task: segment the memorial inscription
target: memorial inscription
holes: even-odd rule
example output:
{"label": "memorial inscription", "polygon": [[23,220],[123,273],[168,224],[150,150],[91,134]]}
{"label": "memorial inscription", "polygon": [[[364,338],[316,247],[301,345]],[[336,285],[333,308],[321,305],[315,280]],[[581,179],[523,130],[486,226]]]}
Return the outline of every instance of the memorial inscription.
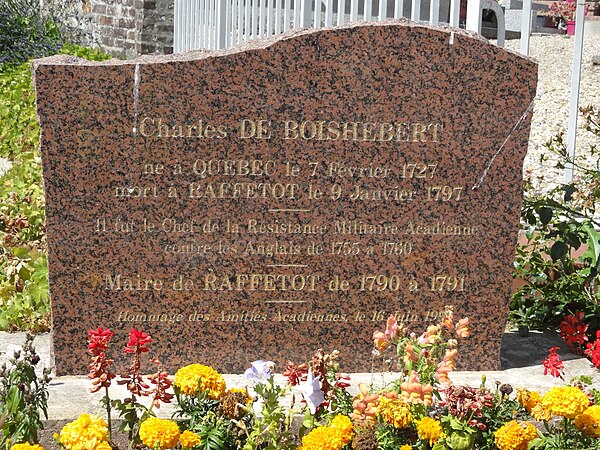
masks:
{"label": "memorial inscription", "polygon": [[47,225],[56,373],[85,373],[85,330],[101,325],[115,330],[142,329],[154,336],[159,357],[170,370],[191,362],[204,362],[223,372],[241,372],[252,359],[304,360],[318,347],[342,350],[345,371],[369,371],[372,332],[391,314],[415,331],[441,318],[448,306],[472,320],[473,333],[463,357],[464,369],[497,369],[511,283],[510,270],[519,221],[522,163],[527,144],[531,104],[535,95],[536,64],[464,33],[397,22],[302,32],[243,48],[195,56],[147,57],[131,62],[91,63],[60,56],[37,61],[34,68],[47,202]]}

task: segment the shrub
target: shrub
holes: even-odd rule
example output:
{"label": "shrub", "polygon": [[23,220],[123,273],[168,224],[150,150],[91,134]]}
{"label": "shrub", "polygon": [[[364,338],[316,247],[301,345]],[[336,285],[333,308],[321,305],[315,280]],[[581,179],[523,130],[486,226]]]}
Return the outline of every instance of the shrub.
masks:
{"label": "shrub", "polygon": [[[515,277],[522,279],[525,283],[513,296],[511,304],[511,319],[514,323],[542,328],[547,327],[556,328],[564,315],[573,315],[580,311],[584,312],[590,327],[590,334],[600,327],[600,298],[597,287],[600,268],[600,235],[596,230],[600,225],[595,213],[600,197],[600,167],[587,165],[569,157],[562,133],[551,139],[545,146],[559,157],[558,167],[564,169],[567,164],[573,164],[578,175],[574,181],[560,185],[546,194],[535,195],[529,192],[525,199],[522,216],[528,242],[518,248],[515,264]],[[592,107],[582,109],[586,129],[600,138],[599,112]],[[588,247],[584,254],[576,258],[572,254],[583,246]],[[590,146],[590,154],[595,155],[597,150],[594,144]]]}
{"label": "shrub", "polygon": [[35,0],[3,0],[0,4],[0,64],[18,64],[26,61],[30,58],[35,58],[49,55],[57,52],[62,44],[61,33],[53,20],[47,14],[43,13],[39,2]]}
{"label": "shrub", "polygon": [[[11,159],[12,167],[0,180],[0,240],[3,244],[0,250],[0,330],[15,329],[38,331],[47,329],[49,325],[49,314],[47,262],[45,253],[44,200],[41,176],[41,162],[39,154],[39,130],[36,119],[34,95],[29,64],[0,66],[0,157]],[[60,52],[94,60],[104,60],[110,57],[96,50],[66,44]]]}

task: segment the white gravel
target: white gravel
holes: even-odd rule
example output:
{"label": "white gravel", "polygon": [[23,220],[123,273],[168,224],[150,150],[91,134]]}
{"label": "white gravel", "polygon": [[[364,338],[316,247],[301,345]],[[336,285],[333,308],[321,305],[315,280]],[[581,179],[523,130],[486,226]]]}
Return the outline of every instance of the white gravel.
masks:
{"label": "white gravel", "polygon": [[[561,130],[565,130],[565,140],[568,123],[573,57],[574,38],[563,35],[554,35],[550,36],[532,36],[530,43],[530,54],[539,64],[537,95],[532,122],[528,153],[525,160],[524,169],[525,176],[530,176],[535,189],[545,191],[563,181],[565,172],[556,168],[556,158],[540,162],[542,154],[552,156],[543,145],[553,135]],[[592,64],[592,57],[600,54],[600,36],[584,36],[584,42],[580,91],[580,107],[592,105],[600,109],[600,66]],[[582,128],[581,114],[579,118],[576,147],[576,155],[596,164],[598,157],[590,156],[590,143],[596,143],[600,151],[600,143],[598,138]],[[506,48],[515,51],[519,51],[519,40],[507,41]]]}

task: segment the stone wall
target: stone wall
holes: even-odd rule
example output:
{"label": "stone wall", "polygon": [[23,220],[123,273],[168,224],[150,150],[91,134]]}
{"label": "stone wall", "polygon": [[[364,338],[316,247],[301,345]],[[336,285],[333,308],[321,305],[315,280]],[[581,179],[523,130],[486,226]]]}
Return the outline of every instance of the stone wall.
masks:
{"label": "stone wall", "polygon": [[173,0],[46,0],[45,6],[64,28],[66,33],[71,41],[100,49],[118,58],[133,58],[142,54],[170,54],[173,50]]}

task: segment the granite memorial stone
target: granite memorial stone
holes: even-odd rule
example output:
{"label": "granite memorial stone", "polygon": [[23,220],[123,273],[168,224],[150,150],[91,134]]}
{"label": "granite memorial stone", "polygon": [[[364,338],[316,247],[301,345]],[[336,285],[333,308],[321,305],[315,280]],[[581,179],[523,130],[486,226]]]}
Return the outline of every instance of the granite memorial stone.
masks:
{"label": "granite memorial stone", "polygon": [[132,326],[152,334],[154,352],[170,370],[195,362],[207,364],[222,372],[241,372],[254,359],[271,359],[282,367],[286,360],[305,361],[318,347],[341,350],[344,371],[370,371],[373,330],[382,328],[390,313],[415,332],[441,318],[447,305],[454,307],[455,317],[469,316],[474,331],[461,352],[462,369],[498,369],[500,342],[506,321],[522,194],[522,169],[537,78],[536,63],[459,30],[433,28],[403,21],[356,25],[318,31],[302,31],[228,50],[95,63],[60,55],[34,63],[45,189],[54,353],[57,375],[86,372],[86,331],[99,325],[115,330],[117,344],[124,344]]}

